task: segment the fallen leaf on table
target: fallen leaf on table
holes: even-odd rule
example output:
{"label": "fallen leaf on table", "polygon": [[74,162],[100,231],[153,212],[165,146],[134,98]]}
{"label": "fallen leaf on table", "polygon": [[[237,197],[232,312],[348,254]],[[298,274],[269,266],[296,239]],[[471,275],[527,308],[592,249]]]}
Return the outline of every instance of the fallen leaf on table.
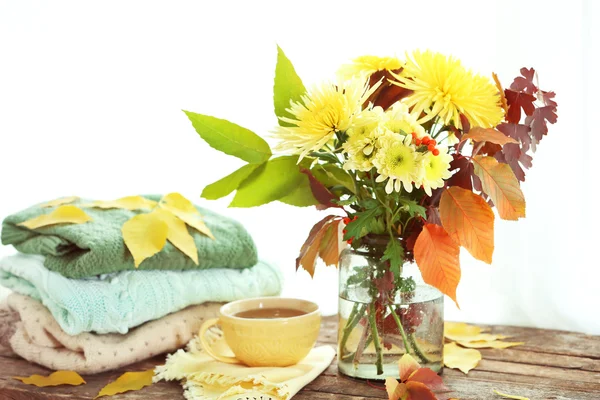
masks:
{"label": "fallen leaf on table", "polygon": [[481,354],[478,350],[472,349],[467,349],[457,346],[456,343],[449,343],[444,345],[443,357],[445,366],[451,368],[456,368],[467,374],[472,369],[476,367],[481,359]]}
{"label": "fallen leaf on table", "polygon": [[469,342],[482,341],[493,341],[508,338],[505,335],[495,334],[482,333],[477,335],[463,335],[445,334],[446,338],[453,341],[465,341]]}
{"label": "fallen leaf on table", "polygon": [[449,392],[448,388],[444,385],[440,376],[432,370],[428,368],[421,368],[420,364],[409,354],[405,354],[398,362],[401,383],[393,378],[386,378],[385,386],[388,396],[388,400],[400,400],[406,397],[410,399],[419,400],[436,400],[437,398],[433,391],[440,391]]}
{"label": "fallen leaf on table", "polygon": [[50,213],[38,216],[18,224],[20,226],[24,226],[29,229],[36,229],[42,227],[51,225],[68,223],[73,224],[81,224],[92,220],[92,218],[81,209],[73,205],[63,205],[60,206]]}
{"label": "fallen leaf on table", "polygon": [[106,209],[116,209],[139,210],[151,210],[159,203],[145,198],[141,196],[127,196],[119,199],[106,201],[101,200],[93,201],[92,203],[84,204],[83,203],[82,207],[86,207]]}
{"label": "fallen leaf on table", "polygon": [[511,395],[503,393],[500,392],[494,389],[493,392],[495,394],[500,396],[504,398],[516,400],[528,400],[530,399],[522,396]]}
{"label": "fallen leaf on table", "polygon": [[156,209],[149,214],[155,216],[167,224],[168,229],[167,238],[172,244],[194,261],[195,264],[198,265],[198,251],[193,236],[188,231],[186,224],[181,220],[168,211],[161,209]]}
{"label": "fallen leaf on table", "polygon": [[39,206],[42,208],[47,208],[59,206],[64,204],[68,204],[73,202],[79,199],[79,197],[75,196],[68,196],[70,197],[65,197],[56,199],[42,204]]}
{"label": "fallen leaf on table", "polygon": [[133,217],[124,223],[121,229],[125,244],[134,258],[134,264],[136,268],[146,259],[161,251],[166,243],[169,229],[167,223],[151,214],[141,214]]}
{"label": "fallen leaf on table", "polygon": [[488,341],[484,340],[470,341],[464,341],[458,340],[455,342],[464,347],[471,348],[488,348],[503,349],[524,344],[524,342],[506,342],[498,340],[494,340]]}
{"label": "fallen leaf on table", "polygon": [[126,372],[114,381],[105,386],[94,399],[104,396],[109,396],[130,391],[140,390],[141,389],[152,384],[152,379],[154,375],[154,369],[149,369],[151,370],[136,372]]}
{"label": "fallen leaf on table", "polygon": [[12,377],[15,379],[19,380],[24,383],[30,385],[34,385],[38,387],[42,387],[64,385],[70,385],[77,386],[86,383],[84,379],[77,373],[73,371],[67,371],[61,370],[53,373],[48,376],[36,375],[32,375],[28,377]]}
{"label": "fallen leaf on table", "polygon": [[216,239],[213,235],[202,219],[201,215],[193,204],[181,194],[177,193],[171,193],[164,196],[160,201],[159,206],[164,209],[170,212],[191,227],[204,234],[212,239]]}
{"label": "fallen leaf on table", "polygon": [[[485,328],[482,328],[478,326],[472,325],[467,324],[462,322],[452,322],[444,321],[444,335],[447,339],[454,340],[465,340],[469,341],[476,340],[496,340],[491,338],[491,336],[479,336],[482,335],[491,335],[489,334],[481,334],[489,329]],[[498,339],[506,337],[497,337]],[[475,338],[477,339],[470,339]]]}

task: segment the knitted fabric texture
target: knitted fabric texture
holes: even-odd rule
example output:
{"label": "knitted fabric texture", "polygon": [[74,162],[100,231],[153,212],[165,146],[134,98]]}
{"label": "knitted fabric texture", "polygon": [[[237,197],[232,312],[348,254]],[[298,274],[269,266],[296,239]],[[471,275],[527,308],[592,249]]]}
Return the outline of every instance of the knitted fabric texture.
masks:
{"label": "knitted fabric texture", "polygon": [[[45,265],[49,269],[71,278],[78,278],[125,270],[135,270],[133,258],[124,243],[121,231],[123,224],[133,216],[148,211],[131,211],[123,209],[107,209],[87,208],[83,210],[94,219],[82,224],[58,224],[31,230],[18,224],[40,215],[51,213],[55,208],[44,208],[34,206],[9,216],[2,223],[1,239],[3,244],[12,245],[21,253],[46,255]],[[165,246],[159,253],[141,263],[138,269],[142,270],[163,269],[175,269],[179,270],[216,268],[244,268],[254,266],[258,260],[255,245],[250,235],[239,222],[202,208],[196,207],[215,237],[215,241],[191,228],[187,229],[194,238],[198,252],[199,265],[197,265],[169,242]],[[81,199],[71,204],[76,205],[91,202]],[[161,196],[144,196],[152,200],[159,201]]]}
{"label": "knitted fabric texture", "polygon": [[[83,374],[93,374],[120,368],[124,366],[150,358],[156,355],[175,350],[185,345],[199,330],[204,320],[216,316],[222,303],[206,303],[202,305],[192,306],[154,321],[142,325],[132,330],[127,335],[113,334],[100,335],[85,333],[74,336],[66,334],[56,322],[48,310],[39,302],[29,297],[13,293],[7,299],[7,310],[20,317],[20,322],[14,324],[16,328],[10,337],[0,336],[0,349],[10,347],[18,356],[53,370],[71,370]],[[0,326],[8,322],[6,315],[0,311]]]}
{"label": "knitted fabric texture", "polygon": [[[156,367],[154,381],[169,380],[181,380],[184,390],[184,397],[189,400],[223,400],[256,399],[288,400],[293,397],[296,393],[322,373],[331,363],[335,355],[335,350],[329,346],[322,346],[312,349],[305,359],[294,365],[287,367],[249,367],[242,365],[226,364],[215,360],[202,350],[200,342],[197,336],[188,344],[187,351],[179,350],[173,354],[168,356],[165,365]],[[213,343],[216,351],[220,353],[231,352],[223,338],[215,337]]]}
{"label": "knitted fabric texture", "polygon": [[126,271],[85,279],[69,279],[44,267],[43,256],[17,254],[0,259],[0,284],[18,293],[30,296],[44,304],[50,311],[63,330],[71,336],[84,332],[127,334],[128,329],[192,305],[208,302],[227,302],[245,298],[279,295],[282,288],[282,275],[278,268],[263,262],[247,269],[220,269],[173,271],[158,270],[146,271]]}

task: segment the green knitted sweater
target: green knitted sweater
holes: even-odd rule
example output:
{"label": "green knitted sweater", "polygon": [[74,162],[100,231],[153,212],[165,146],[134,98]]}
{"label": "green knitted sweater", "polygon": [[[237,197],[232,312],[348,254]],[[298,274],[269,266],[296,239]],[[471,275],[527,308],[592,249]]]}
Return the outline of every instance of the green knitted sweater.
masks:
{"label": "green knitted sweater", "polygon": [[[85,208],[85,212],[94,220],[81,224],[59,224],[31,230],[17,224],[40,215],[50,213],[54,208],[42,208],[38,205],[9,216],[2,223],[1,239],[3,244],[12,245],[21,253],[45,255],[45,267],[70,278],[81,278],[119,271],[135,269],[133,258],[124,243],[121,231],[122,225],[131,217],[144,211],[131,211],[123,209],[107,209]],[[246,230],[239,222],[202,208],[197,207],[206,224],[215,236],[215,241],[193,229],[187,228],[194,238],[198,252],[199,266],[168,242],[160,252],[140,264],[139,269],[148,270],[158,269],[175,270],[218,268],[246,268],[255,265],[258,260],[254,242]],[[72,204],[88,203],[90,200],[80,199]],[[161,196],[144,196],[157,202]]]}

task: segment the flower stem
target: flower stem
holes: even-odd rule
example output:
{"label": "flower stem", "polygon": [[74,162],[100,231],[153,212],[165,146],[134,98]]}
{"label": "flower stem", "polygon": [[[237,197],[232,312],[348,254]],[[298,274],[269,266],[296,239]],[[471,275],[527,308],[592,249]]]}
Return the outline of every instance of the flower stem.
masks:
{"label": "flower stem", "polygon": [[[340,350],[339,348],[340,353],[343,353],[347,341],[351,333],[354,328],[362,318],[365,312],[366,306],[362,304],[359,307],[359,303],[355,303],[349,317],[343,330],[343,334],[340,343]],[[343,357],[343,354],[339,355]]]}
{"label": "flower stem", "polygon": [[393,305],[390,305],[389,308],[392,315],[399,329],[402,338],[406,353],[410,355],[410,349],[407,336],[405,332],[402,324],[397,314],[394,309]]}
{"label": "flower stem", "polygon": [[420,358],[422,362],[426,363],[430,363],[432,362],[419,347],[416,341],[415,335],[413,332],[409,337],[410,342],[414,350],[416,355]]}
{"label": "flower stem", "polygon": [[377,359],[376,361],[377,375],[383,375],[383,353],[380,340],[376,323],[376,315],[375,302],[372,302],[369,307],[369,324],[370,322],[372,332],[371,333],[373,340],[376,352]]}

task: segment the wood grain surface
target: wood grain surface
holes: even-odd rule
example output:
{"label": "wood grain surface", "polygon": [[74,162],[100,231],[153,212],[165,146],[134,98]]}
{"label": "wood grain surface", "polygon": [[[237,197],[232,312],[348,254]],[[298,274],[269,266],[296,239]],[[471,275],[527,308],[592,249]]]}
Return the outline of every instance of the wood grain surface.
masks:
{"label": "wood grain surface", "polygon": [[[459,371],[446,368],[443,374],[444,382],[454,391],[453,396],[462,400],[502,400],[499,396],[493,394],[492,389],[528,397],[532,400],[600,400],[600,337],[559,331],[503,326],[491,326],[491,332],[510,336],[512,341],[524,341],[525,345],[503,350],[481,350],[483,358],[478,367],[466,375]],[[88,384],[75,387],[66,386],[42,388],[26,385],[11,378],[16,375],[49,374],[51,371],[21,359],[0,357],[0,400],[74,400],[93,399],[102,387],[126,371],[136,371],[148,369],[164,362],[164,355],[129,366],[121,370],[83,377]],[[355,380],[338,374],[335,360],[324,373],[293,398],[299,400],[334,400],[387,399],[384,391],[368,384],[362,380]],[[176,382],[162,382],[135,392],[131,392],[111,397],[116,400],[150,399],[183,400],[182,387]],[[319,343],[335,346],[337,331],[337,317],[326,317],[323,322]],[[373,383],[382,388],[382,383]]]}

